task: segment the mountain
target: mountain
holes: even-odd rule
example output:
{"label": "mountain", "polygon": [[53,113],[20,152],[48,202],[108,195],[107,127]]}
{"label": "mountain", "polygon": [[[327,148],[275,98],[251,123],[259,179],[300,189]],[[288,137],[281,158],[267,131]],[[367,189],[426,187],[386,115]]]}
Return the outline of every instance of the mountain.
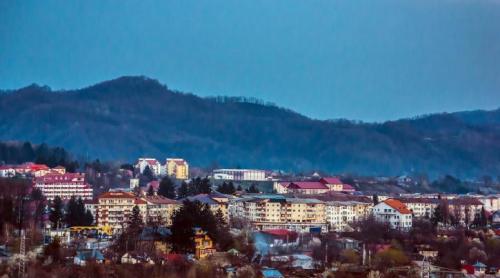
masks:
{"label": "mountain", "polygon": [[415,172],[432,175],[451,174],[461,177],[480,176],[485,174],[500,176],[500,110],[436,114],[382,123],[358,123],[345,120],[325,121],[311,119],[292,111],[250,99],[221,97],[204,98],[171,90],[157,81],[144,77],[122,77],[77,90],[53,91],[47,87],[33,85],[17,90],[4,91],[0,93],[0,140],[21,140],[60,146],[76,154],[93,158],[134,161],[138,156],[152,156],[162,159],[173,156],[184,157],[194,165],[205,166],[215,163],[222,167],[242,167],[306,171],[315,169],[335,173],[343,172],[393,175]]}

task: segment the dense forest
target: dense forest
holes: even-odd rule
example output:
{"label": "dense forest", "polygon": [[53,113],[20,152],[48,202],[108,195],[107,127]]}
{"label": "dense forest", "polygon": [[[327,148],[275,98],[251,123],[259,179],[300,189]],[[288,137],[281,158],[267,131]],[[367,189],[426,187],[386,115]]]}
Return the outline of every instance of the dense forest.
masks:
{"label": "dense forest", "polygon": [[34,145],[28,142],[21,143],[15,142],[8,143],[0,142],[0,165],[5,164],[20,164],[26,162],[33,162],[43,164],[45,164],[50,167],[63,166],[70,172],[74,172],[79,166],[77,161],[73,160],[70,154],[65,149],[58,147],[48,147],[46,144]]}
{"label": "dense forest", "polygon": [[174,91],[154,80],[144,77],[122,77],[77,90],[53,91],[45,86],[32,85],[21,89],[0,92],[0,140],[20,140],[61,146],[77,155],[87,155],[91,159],[132,161],[141,156],[152,156],[161,159],[178,156],[187,159],[192,165],[207,166],[259,168],[301,171],[320,170],[332,173],[350,173],[368,175],[389,175],[426,173],[432,177],[448,174],[463,178],[467,177],[489,175],[500,176],[500,110],[436,114],[382,123],[362,123],[345,120],[314,120],[292,111],[252,99],[220,97],[206,98]]}

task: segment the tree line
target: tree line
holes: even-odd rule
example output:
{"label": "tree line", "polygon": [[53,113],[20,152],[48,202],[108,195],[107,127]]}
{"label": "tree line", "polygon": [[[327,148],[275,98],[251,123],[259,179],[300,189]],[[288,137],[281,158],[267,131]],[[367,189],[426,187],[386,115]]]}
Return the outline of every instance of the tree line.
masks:
{"label": "tree line", "polygon": [[32,162],[40,164],[45,164],[50,167],[63,166],[70,172],[75,172],[79,167],[79,163],[75,160],[73,160],[71,156],[64,148],[56,147],[50,147],[46,144],[34,145],[29,142],[19,143],[6,143],[0,142],[0,164],[20,164],[26,162]]}

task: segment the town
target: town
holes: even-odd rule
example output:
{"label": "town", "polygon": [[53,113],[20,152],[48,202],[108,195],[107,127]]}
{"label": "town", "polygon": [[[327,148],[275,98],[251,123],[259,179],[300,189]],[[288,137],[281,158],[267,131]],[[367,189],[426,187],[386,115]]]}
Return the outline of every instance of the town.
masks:
{"label": "town", "polygon": [[[492,177],[466,182],[448,175],[433,182],[420,176],[376,177],[341,175],[328,175],[316,172],[302,174],[256,169],[204,169],[192,166],[183,158],[167,158],[163,161],[146,157],[129,164],[116,165],[95,160],[80,168],[31,162],[0,166],[1,271],[12,277],[48,277],[55,272],[62,277],[136,277],[143,274],[153,277],[479,277],[500,275],[500,183]],[[450,192],[449,187],[456,188],[458,192]]]}

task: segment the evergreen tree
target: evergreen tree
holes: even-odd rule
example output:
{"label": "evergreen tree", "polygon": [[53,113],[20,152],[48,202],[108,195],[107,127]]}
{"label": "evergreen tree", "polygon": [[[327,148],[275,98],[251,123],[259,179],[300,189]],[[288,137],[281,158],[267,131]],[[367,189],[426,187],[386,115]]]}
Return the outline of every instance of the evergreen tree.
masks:
{"label": "evergreen tree", "polygon": [[480,226],[482,227],[486,227],[488,224],[488,217],[486,212],[483,206],[480,213]]}
{"label": "evergreen tree", "polygon": [[211,193],[211,185],[209,180],[206,176],[203,180],[202,178],[199,188],[199,190],[198,194],[207,194]]}
{"label": "evergreen tree", "polygon": [[189,191],[188,184],[186,182],[182,182],[180,187],[178,189],[177,194],[179,199],[181,199],[185,198],[189,195]]}
{"label": "evergreen tree", "polygon": [[154,175],[152,171],[149,166],[146,166],[142,174],[145,178],[147,178],[148,181],[152,181],[154,179]]}
{"label": "evergreen tree", "polygon": [[246,191],[249,193],[260,193],[260,192],[256,186],[254,185],[256,184],[252,184]]}
{"label": "evergreen tree", "polygon": [[51,211],[49,216],[49,220],[52,222],[54,227],[59,228],[61,224],[63,217],[63,206],[61,198],[57,195],[52,202],[51,207]]}
{"label": "evergreen tree", "polygon": [[242,187],[240,186],[242,185],[238,185],[237,190],[238,191],[243,191]]}
{"label": "evergreen tree", "polygon": [[148,187],[147,196],[154,196],[154,189],[152,185],[151,185]]}
{"label": "evergreen tree", "polygon": [[373,197],[373,204],[376,205],[379,203],[379,199],[377,194],[374,194]]}
{"label": "evergreen tree", "polygon": [[94,218],[90,210],[86,210],[84,218],[84,223],[82,223],[82,225],[87,226],[91,226],[94,222]]}
{"label": "evergreen tree", "polygon": [[227,182],[223,182],[222,184],[217,187],[217,191],[224,194],[234,194],[235,190],[235,188],[232,182],[226,183]]}
{"label": "evergreen tree", "polygon": [[175,199],[176,196],[174,183],[172,181],[169,177],[166,176],[161,179],[159,187],[157,194],[171,199]]}
{"label": "evergreen tree", "polygon": [[170,239],[174,250],[180,252],[194,252],[194,243],[193,241],[194,233],[193,229],[196,227],[200,228],[208,234],[214,242],[218,241],[218,223],[208,205],[204,205],[197,201],[193,202],[186,200],[181,208],[175,212],[172,220],[173,222],[171,227],[172,235]]}

